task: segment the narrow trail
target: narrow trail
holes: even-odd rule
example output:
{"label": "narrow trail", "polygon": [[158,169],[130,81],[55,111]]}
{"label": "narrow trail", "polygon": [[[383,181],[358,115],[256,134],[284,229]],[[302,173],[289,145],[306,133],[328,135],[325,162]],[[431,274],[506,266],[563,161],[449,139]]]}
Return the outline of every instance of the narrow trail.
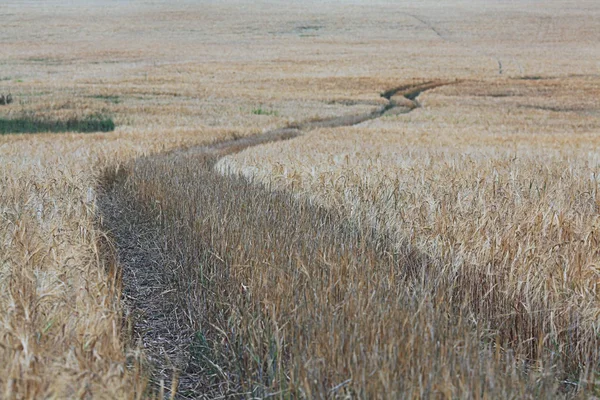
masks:
{"label": "narrow trail", "polygon": [[[352,126],[390,114],[406,114],[421,106],[417,99],[421,93],[443,86],[460,83],[459,80],[453,81],[429,81],[417,84],[407,84],[392,88],[383,92],[379,95],[389,101],[385,105],[376,107],[368,113],[350,114],[332,117],[307,120],[271,130],[264,133],[203,146],[197,146],[187,149],[179,149],[174,152],[189,154],[210,154],[221,157],[230,154],[239,152],[247,148],[275,141],[292,139],[302,133],[321,128],[334,128]],[[347,102],[347,105],[353,105],[358,103]]]}
{"label": "narrow trail", "polygon": [[[381,94],[389,103],[366,114],[350,115],[307,121],[276,129],[257,135],[174,151],[134,160],[130,166],[107,172],[100,184],[98,203],[102,229],[108,232],[114,244],[115,255],[122,269],[123,299],[134,343],[140,344],[148,358],[152,381],[157,389],[169,392],[176,387],[177,399],[196,398],[203,393],[220,394],[239,393],[240,387],[223,386],[224,382],[236,381],[215,365],[206,365],[210,360],[198,361],[198,352],[202,353],[205,344],[197,337],[198,323],[206,313],[206,299],[201,298],[207,289],[198,277],[197,282],[189,279],[189,265],[198,262],[177,251],[177,245],[164,231],[183,229],[181,225],[165,227],[160,221],[165,212],[161,203],[154,199],[151,205],[146,204],[144,187],[132,190],[131,177],[157,168],[162,171],[188,171],[188,175],[182,174],[183,179],[190,174],[213,192],[203,203],[219,208],[223,199],[232,195],[221,191],[232,184],[239,193],[252,193],[259,198],[270,199],[274,194],[235,178],[222,176],[213,170],[214,164],[222,157],[251,147],[282,140],[288,140],[313,129],[349,126],[380,117],[391,111],[407,113],[420,106],[416,98],[423,92],[451,82],[426,82],[418,85],[405,85],[390,89]],[[208,245],[203,260],[209,263],[220,264],[224,255]],[[327,217],[334,233],[344,224],[341,218]],[[312,207],[310,214],[321,215],[325,212],[317,206],[293,205],[299,210]],[[260,210],[248,210],[254,214],[245,218],[262,218]],[[185,185],[176,174],[172,179],[172,185]],[[168,187],[153,187],[147,191],[170,191]],[[147,182],[156,178],[160,173],[152,172],[146,178]],[[297,202],[290,199],[281,200],[276,195],[271,201]],[[206,370],[214,371],[213,376],[206,378]],[[369,239],[377,248],[376,239]]]}
{"label": "narrow trail", "polygon": [[387,114],[401,114],[408,113],[421,106],[416,99],[423,92],[458,82],[440,81],[431,81],[415,85],[413,84],[405,85],[393,88],[381,93],[381,97],[387,99],[388,103],[375,109],[368,113],[347,115],[322,119],[311,120],[291,125],[289,128],[305,131],[321,128],[333,128],[356,125],[366,121],[379,118]]}

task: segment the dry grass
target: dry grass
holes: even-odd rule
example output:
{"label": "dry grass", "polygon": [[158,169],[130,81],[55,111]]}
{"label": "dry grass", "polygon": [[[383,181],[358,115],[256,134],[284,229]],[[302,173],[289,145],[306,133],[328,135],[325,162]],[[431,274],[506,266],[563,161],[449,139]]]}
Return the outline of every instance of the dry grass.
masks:
{"label": "dry grass", "polygon": [[[591,194],[595,180],[597,119],[598,4],[581,0],[566,10],[560,1],[546,2],[543,9],[532,5],[453,1],[400,5],[391,1],[339,3],[306,2],[290,5],[243,1],[229,4],[185,1],[172,4],[142,1],[126,5],[103,0],[78,4],[54,0],[39,5],[7,0],[0,7],[2,23],[0,54],[0,93],[13,93],[14,103],[0,107],[0,118],[10,120],[29,115],[45,121],[79,120],[91,115],[106,115],[116,123],[115,132],[83,135],[71,134],[2,135],[0,143],[0,398],[131,397],[144,395],[145,380],[132,365],[141,357],[128,347],[128,333],[122,329],[123,313],[118,275],[96,224],[96,187],[99,175],[136,157],[311,120],[370,111],[382,102],[379,93],[398,85],[435,80],[467,79],[459,85],[436,89],[418,98],[425,107],[404,116],[387,116],[351,129],[319,131],[289,143],[259,148],[223,163],[237,171],[311,197],[344,220],[363,228],[374,224],[402,250],[408,243],[439,266],[442,291],[460,267],[485,272],[493,259],[492,275],[514,291],[498,294],[499,303],[472,308],[478,290],[470,290],[454,311],[429,301],[419,326],[452,326],[444,341],[467,337],[469,345],[445,348],[465,382],[447,375],[445,360],[434,366],[442,377],[427,376],[424,355],[385,376],[346,387],[383,393],[385,379],[398,390],[424,390],[418,376],[454,393],[475,397],[474,388],[491,386],[488,376],[474,378],[471,365],[482,365],[506,392],[525,395],[538,388],[551,391],[554,384],[541,378],[539,385],[503,372],[515,364],[485,358],[486,347],[479,354],[479,333],[470,331],[471,323],[437,319],[446,312],[471,312],[483,321],[496,323],[491,314],[498,306],[509,318],[557,306],[557,313],[514,326],[534,328],[559,341],[577,336],[577,343],[559,347],[560,353],[576,348],[565,362],[574,363],[590,355],[597,302],[595,285],[594,206]],[[323,353],[309,360],[337,360],[330,376],[321,367],[300,366],[296,376],[324,377],[321,383],[301,380],[296,389],[316,395],[346,379],[343,365],[362,371],[367,365],[319,347]],[[526,333],[509,330],[501,339],[527,355]],[[287,287],[299,283],[294,276],[256,284],[274,284],[283,308]],[[407,309],[396,309],[399,318],[411,314],[413,293],[406,294]],[[370,304],[373,321],[385,321],[384,310]],[[395,333],[427,341],[406,328],[397,327]],[[281,195],[280,202],[292,206],[307,203]],[[560,331],[571,326],[568,316],[578,316],[578,330]],[[403,341],[398,349],[426,351],[429,345],[410,347]],[[317,297],[318,310],[329,314],[323,297]],[[253,320],[281,322],[277,314]],[[239,307],[256,305],[233,296]],[[389,277],[382,272],[373,283],[380,284]],[[459,355],[476,364],[460,366]],[[343,239],[332,232],[333,248]],[[262,387],[274,389],[278,384],[261,381]],[[578,371],[580,366],[567,364],[567,371]],[[348,307],[363,306],[358,297]],[[261,249],[249,249],[247,255],[260,254]],[[266,336],[253,339],[257,346]]]}

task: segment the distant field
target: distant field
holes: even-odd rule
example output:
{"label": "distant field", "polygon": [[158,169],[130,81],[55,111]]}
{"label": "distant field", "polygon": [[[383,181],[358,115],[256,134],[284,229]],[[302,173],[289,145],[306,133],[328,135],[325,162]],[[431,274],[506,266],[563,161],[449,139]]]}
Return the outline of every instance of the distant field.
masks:
{"label": "distant field", "polygon": [[595,1],[562,2],[434,1],[399,3],[394,1],[308,2],[116,1],[70,2],[59,0],[38,2],[4,1],[0,7],[0,95],[11,93],[14,101],[0,108],[0,398],[122,398],[219,396],[301,398],[531,398],[599,396],[600,318],[598,236],[600,153],[600,5]]}

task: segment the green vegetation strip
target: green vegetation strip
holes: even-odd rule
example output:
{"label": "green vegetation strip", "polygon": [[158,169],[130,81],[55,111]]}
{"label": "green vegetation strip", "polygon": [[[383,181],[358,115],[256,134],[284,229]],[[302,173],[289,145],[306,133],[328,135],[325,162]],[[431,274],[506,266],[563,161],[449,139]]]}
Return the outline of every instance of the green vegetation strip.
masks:
{"label": "green vegetation strip", "polygon": [[115,130],[115,123],[110,117],[102,116],[93,116],[80,119],[74,118],[66,120],[53,120],[41,119],[25,116],[27,117],[9,118],[0,118],[0,134],[15,134],[38,133],[53,133],[76,132],[82,133],[101,132],[108,132]]}

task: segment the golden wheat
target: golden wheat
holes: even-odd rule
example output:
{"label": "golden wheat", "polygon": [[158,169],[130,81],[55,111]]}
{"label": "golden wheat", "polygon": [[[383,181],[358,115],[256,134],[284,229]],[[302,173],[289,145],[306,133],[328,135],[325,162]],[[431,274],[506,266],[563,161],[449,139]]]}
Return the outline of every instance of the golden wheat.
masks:
{"label": "golden wheat", "polygon": [[[411,114],[365,124],[360,128],[315,131],[290,143],[278,143],[249,150],[222,160],[216,168],[225,173],[239,173],[255,181],[292,191],[334,209],[343,210],[351,219],[393,236],[399,249],[410,246],[427,255],[435,266],[437,278],[448,285],[446,296],[468,305],[475,322],[498,331],[501,338],[517,346],[529,343],[528,356],[540,357],[541,351],[558,352],[572,369],[597,368],[600,309],[597,288],[600,277],[597,266],[600,261],[597,250],[598,206],[597,190],[600,158],[595,150],[600,144],[595,134],[600,122],[597,117],[579,115],[579,111],[542,111],[546,119],[522,123],[522,115],[504,117],[503,129],[498,133],[480,129],[473,119],[479,117],[466,100],[452,102],[443,94],[424,94],[424,101],[430,105]],[[448,90],[469,97],[469,87],[458,84]],[[586,97],[570,100],[579,109],[586,109]],[[518,105],[504,105],[506,111],[519,110]],[[401,129],[395,130],[388,126],[402,121]],[[453,112],[461,119],[452,121]]]}
{"label": "golden wheat", "polygon": [[[595,186],[597,164],[598,94],[597,60],[600,56],[597,22],[600,12],[596,1],[581,1],[565,11],[561,1],[546,2],[543,10],[525,4],[475,4],[427,1],[405,6],[393,2],[301,3],[279,7],[268,2],[115,4],[101,0],[81,5],[55,0],[41,6],[8,0],[1,5],[0,93],[13,93],[13,103],[0,107],[0,122],[29,116],[35,120],[66,121],[102,114],[115,119],[115,132],[85,135],[75,133],[0,136],[0,397],[7,398],[128,398],[145,395],[146,379],[135,365],[141,359],[124,326],[118,267],[97,223],[96,190],[101,171],[116,170],[132,158],[314,119],[368,111],[382,103],[378,93],[392,87],[439,79],[464,81],[420,96],[423,107],[405,116],[387,116],[351,129],[318,131],[296,141],[256,149],[222,162],[221,166],[302,193],[360,223],[394,235],[398,244],[408,242],[430,255],[448,278],[462,266],[478,271],[511,271],[503,285],[512,290],[493,298],[516,303],[483,304],[472,312],[494,322],[491,309],[500,308],[512,316],[551,310],[536,326],[551,339],[578,336],[571,359],[582,360],[597,329]],[[441,392],[475,394],[479,379],[454,380],[442,369]],[[382,392],[397,375],[383,376],[369,390]],[[404,351],[421,351],[415,331],[401,331],[413,339]],[[323,366],[303,370],[306,390],[315,389],[309,375]],[[476,360],[477,334],[466,354]],[[578,331],[572,330],[566,316],[577,316]],[[507,333],[508,339],[524,340],[518,331]],[[270,116],[252,112],[261,108],[273,110]],[[505,370],[501,387],[510,387]],[[516,386],[528,384],[515,377]]]}

